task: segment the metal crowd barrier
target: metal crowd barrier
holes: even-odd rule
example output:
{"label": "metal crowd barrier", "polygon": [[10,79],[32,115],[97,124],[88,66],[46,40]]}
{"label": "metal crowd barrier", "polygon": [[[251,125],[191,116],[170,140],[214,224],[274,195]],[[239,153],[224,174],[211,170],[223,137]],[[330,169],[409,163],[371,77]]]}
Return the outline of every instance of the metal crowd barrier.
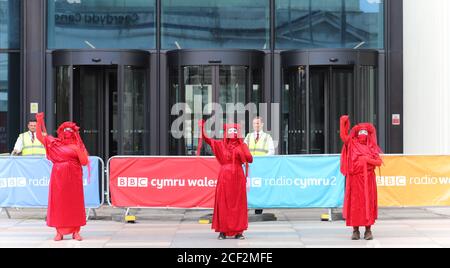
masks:
{"label": "metal crowd barrier", "polygon": [[[98,179],[98,183],[97,187],[100,201],[98,205],[85,208],[87,209],[86,215],[87,221],[92,213],[96,216],[96,211],[94,210],[103,206],[105,201],[105,185],[106,181],[105,172],[105,163],[100,157],[92,156],[89,158],[93,158],[99,161],[98,174],[99,178]],[[0,213],[4,210],[8,218],[11,218],[11,215],[8,210],[14,208],[18,209],[23,208],[47,208],[47,206],[37,205],[33,206],[13,205],[7,206],[0,206]],[[8,160],[12,159],[17,160],[23,159],[26,160],[40,160],[47,159],[44,157],[22,156],[16,156],[0,155],[0,162],[5,159]],[[1,181],[0,183],[0,189],[2,188]],[[34,171],[29,173],[37,172],[34,168]],[[48,173],[48,178],[50,178],[50,173]],[[0,178],[6,180],[9,178]],[[48,193],[48,186],[47,188],[47,195]]]}

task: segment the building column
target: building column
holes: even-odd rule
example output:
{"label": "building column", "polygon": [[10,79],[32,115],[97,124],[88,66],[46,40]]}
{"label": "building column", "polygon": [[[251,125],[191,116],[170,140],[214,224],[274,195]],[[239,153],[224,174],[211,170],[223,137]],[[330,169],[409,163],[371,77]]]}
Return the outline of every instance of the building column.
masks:
{"label": "building column", "polygon": [[[23,0],[23,23],[22,52],[22,68],[23,72],[22,79],[23,89],[21,111],[21,121],[24,123],[33,116],[32,106],[40,112],[45,111],[45,78],[46,68],[45,64],[46,38],[46,0]],[[31,104],[37,104],[37,106]]]}
{"label": "building column", "polygon": [[[385,1],[386,15],[385,39],[386,53],[386,68],[385,72],[386,84],[386,93],[385,97],[386,111],[386,153],[403,153],[404,149],[403,146],[404,132],[403,128],[404,124],[403,99],[403,0],[389,0]],[[392,119],[397,115],[401,116],[399,124]]]}

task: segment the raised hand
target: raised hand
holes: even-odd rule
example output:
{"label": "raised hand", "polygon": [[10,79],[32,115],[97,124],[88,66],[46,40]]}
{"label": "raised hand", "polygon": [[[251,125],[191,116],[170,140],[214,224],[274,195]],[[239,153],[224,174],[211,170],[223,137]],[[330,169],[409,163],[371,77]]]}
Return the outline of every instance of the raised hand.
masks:
{"label": "raised hand", "polygon": [[43,112],[39,113],[38,113],[34,116],[36,116],[36,120],[43,120],[45,116]]}
{"label": "raised hand", "polygon": [[340,123],[343,127],[344,125],[344,128],[349,129],[350,125],[350,120],[348,115],[343,115],[343,117],[342,115],[340,119]]}

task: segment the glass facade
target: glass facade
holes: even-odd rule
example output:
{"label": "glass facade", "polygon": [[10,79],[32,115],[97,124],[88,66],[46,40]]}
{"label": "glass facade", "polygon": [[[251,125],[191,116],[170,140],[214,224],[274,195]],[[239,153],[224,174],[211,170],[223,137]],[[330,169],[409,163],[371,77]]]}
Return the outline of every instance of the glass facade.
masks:
{"label": "glass facade", "polygon": [[[197,123],[199,119],[209,120],[218,113],[212,109],[213,107],[207,105],[213,103],[219,104],[222,110],[222,115],[218,114],[218,116],[222,116],[222,123],[229,123],[238,122],[243,128],[245,133],[249,133],[250,127],[244,123],[245,114],[231,109],[228,105],[242,105],[242,107],[251,102],[258,106],[263,99],[262,92],[262,76],[263,70],[257,66],[241,66],[239,65],[221,66],[197,65],[195,66],[183,66],[179,69],[175,68],[169,68],[169,96],[170,100],[169,105],[173,110],[170,116],[170,123],[171,133],[169,141],[170,155],[195,155],[198,147],[198,135],[199,131]],[[210,126],[206,125],[207,132],[210,137],[219,138],[223,137],[222,127]],[[201,151],[202,155],[212,155],[212,149],[208,146],[203,146]],[[187,111],[184,115],[179,112],[183,107]],[[181,119],[184,123],[182,127],[177,128]],[[182,103],[187,105],[182,107],[175,105]],[[182,77],[180,81],[180,73]],[[172,123],[174,127],[172,130]]]}
{"label": "glass facade", "polygon": [[366,48],[377,49],[384,48],[384,0],[276,0],[276,49],[330,48]]}
{"label": "glass facade", "polygon": [[19,129],[23,129],[19,126],[20,96],[20,57],[19,53],[0,53],[0,154],[12,151],[12,147],[16,138],[17,138]]}
{"label": "glass facade", "polygon": [[48,0],[48,16],[47,20],[48,36],[48,49],[64,49],[77,48],[84,49],[107,48],[121,48],[148,49],[155,48],[155,27],[156,23],[155,14],[155,1],[147,0],[54,0]]}
{"label": "glass facade", "polygon": [[0,0],[0,49],[20,49],[20,14],[21,0]]}
{"label": "glass facade", "polygon": [[201,0],[191,1],[181,0],[165,0],[161,1],[162,27],[161,31],[162,45],[163,49],[209,48],[271,49],[269,40],[270,32],[270,0]]}
{"label": "glass facade", "polygon": [[[384,48],[384,0],[275,0],[275,18],[270,17],[270,0],[199,0],[193,1],[175,0],[47,0],[48,16],[47,20],[49,49],[79,48],[92,49],[96,48],[151,49],[156,48],[156,31],[161,30],[161,48],[165,50],[197,48],[232,48],[270,50],[270,25],[271,19],[275,20],[275,49],[340,48],[363,48],[380,49]],[[1,42],[9,42],[11,46],[18,45],[18,38],[14,37],[15,29],[11,21],[19,16],[11,16],[8,21],[3,15],[0,19],[2,37]],[[20,0],[12,1],[0,0],[1,13],[17,12],[21,9],[4,8]],[[156,29],[156,1],[161,3],[161,29]],[[9,32],[13,34],[7,37],[2,36]]]}
{"label": "glass facade", "polygon": [[11,152],[15,139],[17,138],[20,127],[19,123],[20,113],[20,53],[16,52],[20,48],[21,22],[20,24],[21,4],[21,0],[0,0],[0,154]]}

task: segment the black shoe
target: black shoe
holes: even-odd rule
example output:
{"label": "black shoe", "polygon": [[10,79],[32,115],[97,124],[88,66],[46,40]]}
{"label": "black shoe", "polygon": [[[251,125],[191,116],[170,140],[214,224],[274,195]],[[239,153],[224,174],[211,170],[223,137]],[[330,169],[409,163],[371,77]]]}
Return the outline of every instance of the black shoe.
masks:
{"label": "black shoe", "polygon": [[218,237],[218,240],[222,240],[226,239],[226,237],[224,233],[220,233]]}
{"label": "black shoe", "polygon": [[245,240],[245,236],[244,238],[243,234],[239,234],[235,236],[235,239],[244,240]]}
{"label": "black shoe", "polygon": [[366,231],[364,235],[364,239],[366,240],[370,240],[369,241],[374,239],[373,236],[372,232],[370,231]]}
{"label": "black shoe", "polygon": [[262,215],[263,213],[263,209],[256,209],[255,212],[256,215]]}
{"label": "black shoe", "polygon": [[354,231],[351,238],[353,240],[360,240],[361,236],[360,232],[358,231]]}

